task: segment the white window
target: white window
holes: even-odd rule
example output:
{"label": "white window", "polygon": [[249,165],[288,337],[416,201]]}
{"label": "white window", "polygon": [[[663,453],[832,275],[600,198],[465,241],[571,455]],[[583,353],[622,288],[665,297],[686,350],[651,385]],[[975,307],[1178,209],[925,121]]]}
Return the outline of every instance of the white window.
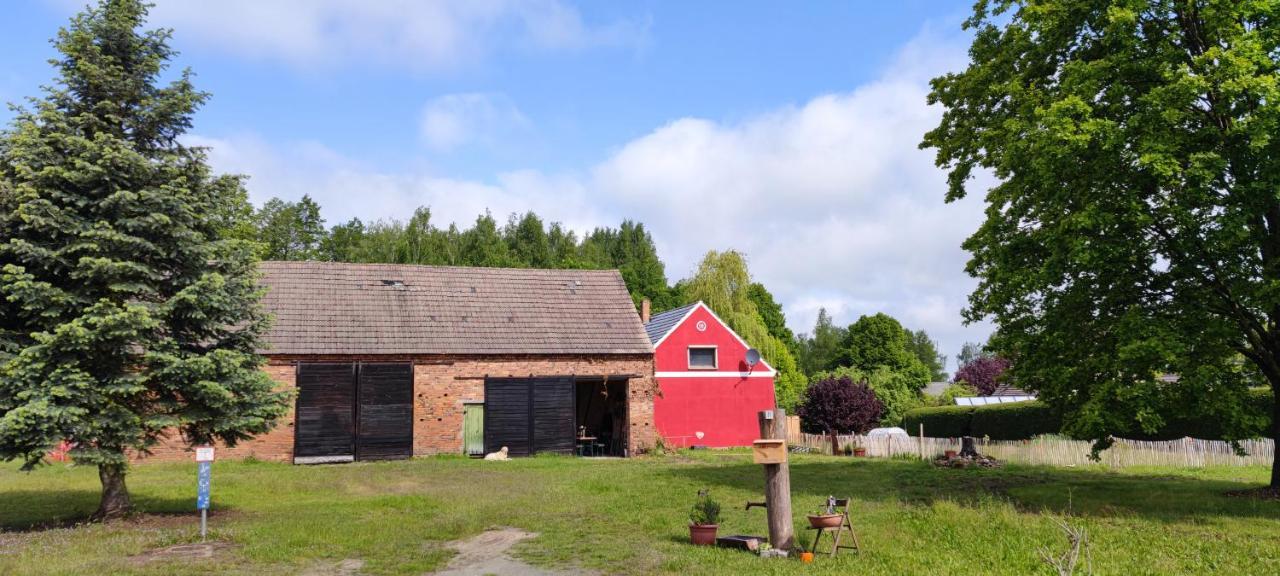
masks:
{"label": "white window", "polygon": [[690,346],[688,349],[688,356],[689,360],[688,365],[691,370],[697,369],[710,370],[714,370],[718,368],[717,350],[716,346]]}

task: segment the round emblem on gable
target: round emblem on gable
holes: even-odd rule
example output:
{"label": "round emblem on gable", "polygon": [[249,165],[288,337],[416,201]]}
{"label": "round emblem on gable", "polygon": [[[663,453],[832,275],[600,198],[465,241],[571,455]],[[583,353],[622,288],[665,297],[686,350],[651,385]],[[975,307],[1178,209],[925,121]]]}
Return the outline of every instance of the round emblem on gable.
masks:
{"label": "round emblem on gable", "polygon": [[696,328],[698,332],[703,332],[707,329],[707,325],[705,321],[698,321],[696,324]]}

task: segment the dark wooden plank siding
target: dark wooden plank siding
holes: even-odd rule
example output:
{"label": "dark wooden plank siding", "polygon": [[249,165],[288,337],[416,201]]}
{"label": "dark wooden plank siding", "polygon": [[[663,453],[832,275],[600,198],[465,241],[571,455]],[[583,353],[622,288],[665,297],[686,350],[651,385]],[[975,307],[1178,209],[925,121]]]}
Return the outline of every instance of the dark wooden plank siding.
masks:
{"label": "dark wooden plank siding", "polygon": [[297,379],[298,394],[296,408],[295,445],[295,457],[337,457],[354,455],[354,421],[355,365],[350,363],[305,363],[298,366]]}
{"label": "dark wooden plank siding", "polygon": [[532,424],[530,409],[530,380],[522,378],[486,378],[484,387],[485,391],[484,446],[487,453],[495,452],[505,446],[513,457],[529,455],[532,449],[530,428]]}
{"label": "dark wooden plank siding", "polygon": [[576,388],[575,379],[571,377],[532,378],[533,398],[532,406],[533,422],[533,444],[535,452],[546,452],[568,454],[573,454],[575,447],[575,396]]}
{"label": "dark wooden plank siding", "polygon": [[364,363],[359,366],[358,389],[359,404],[357,415],[356,456],[358,460],[378,460],[408,458],[412,455],[413,425],[412,405],[413,393],[413,365],[406,363]]}

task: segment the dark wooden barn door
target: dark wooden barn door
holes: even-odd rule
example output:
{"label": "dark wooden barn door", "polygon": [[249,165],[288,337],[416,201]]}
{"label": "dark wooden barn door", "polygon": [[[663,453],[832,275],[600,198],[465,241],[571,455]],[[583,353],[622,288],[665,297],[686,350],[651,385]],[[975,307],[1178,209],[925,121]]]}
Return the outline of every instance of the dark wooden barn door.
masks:
{"label": "dark wooden barn door", "polygon": [[412,455],[412,412],[413,380],[412,365],[407,363],[303,363],[298,365],[294,457],[296,463],[310,463],[407,458]]}
{"label": "dark wooden barn door", "polygon": [[565,454],[573,454],[575,447],[575,413],[576,391],[575,379],[571,377],[532,378],[533,398],[532,406],[533,422],[533,438],[534,452],[549,452]]}
{"label": "dark wooden barn door", "polygon": [[485,453],[493,453],[507,446],[510,455],[517,456],[530,455],[532,446],[530,439],[531,425],[529,405],[530,395],[529,379],[500,378],[485,380],[485,399],[484,437]]}
{"label": "dark wooden barn door", "polygon": [[355,455],[358,460],[379,460],[409,458],[412,454],[412,442],[413,422],[412,418],[413,376],[411,364],[362,363],[358,368],[358,396],[356,450]]}
{"label": "dark wooden barn door", "polygon": [[485,383],[484,443],[486,452],[494,452],[506,446],[511,456],[524,456],[539,452],[555,452],[569,454],[573,452],[575,439],[574,421],[575,381],[573,377],[543,377],[539,378],[486,378]]}
{"label": "dark wooden barn door", "polygon": [[356,365],[349,363],[334,364],[324,363],[307,363],[298,366],[297,375],[298,396],[296,410],[295,443],[294,458],[302,461],[321,462],[351,461],[354,457],[354,405]]}

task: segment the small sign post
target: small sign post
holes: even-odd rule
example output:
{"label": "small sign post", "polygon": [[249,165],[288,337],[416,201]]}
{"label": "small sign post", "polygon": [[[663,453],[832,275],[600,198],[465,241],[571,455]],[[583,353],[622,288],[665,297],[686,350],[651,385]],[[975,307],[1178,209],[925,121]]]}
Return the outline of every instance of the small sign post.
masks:
{"label": "small sign post", "polygon": [[198,486],[197,507],[200,511],[201,516],[200,525],[200,533],[202,541],[206,538],[207,528],[207,513],[210,502],[211,472],[211,465],[214,459],[215,452],[213,446],[200,446],[195,449],[198,466]]}

